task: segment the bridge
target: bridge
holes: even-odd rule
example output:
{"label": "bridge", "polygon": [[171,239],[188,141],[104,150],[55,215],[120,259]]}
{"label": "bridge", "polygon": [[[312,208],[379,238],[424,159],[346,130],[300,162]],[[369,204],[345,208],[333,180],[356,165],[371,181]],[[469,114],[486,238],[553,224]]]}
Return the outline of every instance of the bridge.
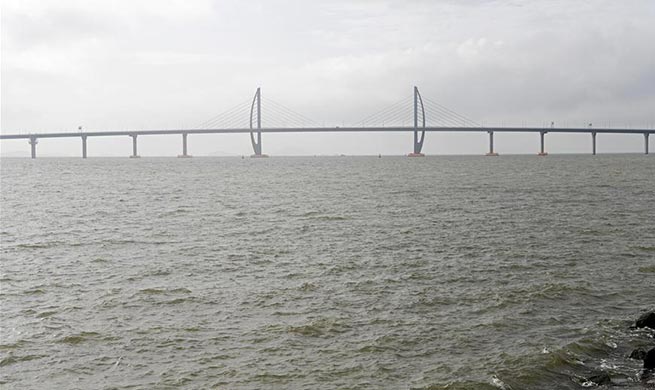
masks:
{"label": "bridge", "polygon": [[[655,129],[594,128],[590,125],[580,128],[551,126],[547,127],[485,127],[433,101],[422,97],[417,87],[414,86],[412,99],[404,99],[360,121],[357,126],[339,127],[317,126],[313,121],[278,103],[270,101],[271,110],[276,114],[275,119],[270,119],[271,127],[262,127],[262,91],[258,87],[253,99],[241,104],[206,121],[196,128],[156,130],[84,131],[68,132],[0,134],[0,139],[27,139],[31,148],[31,157],[36,159],[38,139],[55,138],[81,138],[82,158],[87,158],[87,138],[94,137],[129,136],[132,140],[132,153],[129,158],[138,158],[138,137],[152,135],[182,135],[182,154],[177,157],[188,158],[187,138],[191,134],[250,134],[254,158],[267,157],[262,151],[262,133],[321,133],[404,132],[413,134],[413,148],[408,157],[421,157],[426,132],[478,132],[487,133],[489,138],[489,148],[486,156],[497,156],[494,147],[494,134],[498,132],[515,133],[538,133],[540,137],[540,148],[537,156],[546,156],[545,135],[549,133],[585,133],[591,135],[591,154],[596,155],[596,134],[642,134],[644,138],[644,153],[649,155],[649,136],[655,133]],[[232,125],[237,121],[241,121],[243,116],[247,118],[245,125]],[[432,119],[436,125],[429,125],[428,118]]]}

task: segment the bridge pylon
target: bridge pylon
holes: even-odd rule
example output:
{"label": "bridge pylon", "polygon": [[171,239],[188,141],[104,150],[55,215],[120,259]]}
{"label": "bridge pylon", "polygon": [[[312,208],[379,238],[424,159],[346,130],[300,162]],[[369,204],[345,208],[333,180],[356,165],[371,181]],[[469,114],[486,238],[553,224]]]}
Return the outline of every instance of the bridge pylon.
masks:
{"label": "bridge pylon", "polygon": [[[407,155],[409,157],[423,157],[425,156],[422,152],[421,153],[425,135],[425,110],[422,98],[419,92],[418,87],[414,86],[414,106],[413,104],[414,114],[413,133],[414,137],[413,148],[413,152]],[[419,128],[422,129],[421,134],[419,139]],[[420,105],[420,112],[419,109],[419,103]],[[419,118],[419,112],[420,114],[420,121]]]}
{"label": "bridge pylon", "polygon": [[[250,113],[250,133],[251,143],[253,148],[254,154],[250,157],[255,158],[269,157],[267,155],[262,153],[261,121],[261,89],[262,88],[258,87],[252,101]],[[256,121],[253,120],[256,115]],[[255,140],[255,132],[257,135]]]}

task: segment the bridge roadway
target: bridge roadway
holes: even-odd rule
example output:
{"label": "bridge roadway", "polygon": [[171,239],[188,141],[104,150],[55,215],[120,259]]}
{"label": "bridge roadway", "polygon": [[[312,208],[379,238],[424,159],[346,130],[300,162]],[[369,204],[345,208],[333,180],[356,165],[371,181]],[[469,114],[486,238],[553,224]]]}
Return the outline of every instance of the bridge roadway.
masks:
{"label": "bridge roadway", "polygon": [[645,144],[644,148],[645,154],[649,154],[649,135],[655,133],[655,129],[590,128],[592,127],[574,128],[510,127],[426,127],[417,129],[413,127],[301,127],[297,128],[263,128],[259,129],[239,128],[211,129],[183,129],[149,130],[90,131],[38,133],[0,134],[0,139],[28,139],[32,150],[32,158],[36,158],[36,145],[39,138],[73,138],[77,137],[82,139],[82,157],[86,159],[86,138],[91,137],[130,136],[133,140],[133,153],[131,157],[138,157],[137,150],[137,137],[149,135],[183,135],[183,154],[178,157],[190,157],[187,153],[187,135],[192,134],[223,134],[266,133],[327,133],[332,132],[351,133],[374,132],[414,132],[418,131],[435,132],[485,132],[489,134],[489,151],[487,155],[497,155],[494,151],[493,136],[495,132],[526,133],[540,133],[541,145],[539,155],[546,155],[544,137],[548,133],[587,133],[592,135],[592,154],[596,154],[596,134],[643,134]]}

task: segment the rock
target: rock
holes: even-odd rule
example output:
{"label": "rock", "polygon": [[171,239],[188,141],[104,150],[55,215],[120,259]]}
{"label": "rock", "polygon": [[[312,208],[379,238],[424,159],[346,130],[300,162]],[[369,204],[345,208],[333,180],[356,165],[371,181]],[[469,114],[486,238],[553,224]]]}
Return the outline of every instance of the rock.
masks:
{"label": "rock", "polygon": [[587,377],[587,381],[592,382],[599,386],[612,384],[611,378],[610,378],[609,374],[605,372],[601,372],[601,373],[596,374],[588,378]]}
{"label": "rock", "polygon": [[629,356],[630,359],[640,360],[644,360],[645,357],[647,352],[643,349],[642,348],[638,348],[638,349],[633,350]]}
{"label": "rock", "polygon": [[644,358],[644,368],[650,370],[655,369],[655,348],[652,348],[647,352],[645,357]]}
{"label": "rock", "polygon": [[651,370],[643,370],[645,371],[641,374],[640,379],[642,383],[646,389],[650,389],[655,388],[655,377],[653,377]]}
{"label": "rock", "polygon": [[651,311],[643,314],[636,321],[636,327],[638,328],[642,328],[647,327],[653,329],[655,329],[655,312]]}

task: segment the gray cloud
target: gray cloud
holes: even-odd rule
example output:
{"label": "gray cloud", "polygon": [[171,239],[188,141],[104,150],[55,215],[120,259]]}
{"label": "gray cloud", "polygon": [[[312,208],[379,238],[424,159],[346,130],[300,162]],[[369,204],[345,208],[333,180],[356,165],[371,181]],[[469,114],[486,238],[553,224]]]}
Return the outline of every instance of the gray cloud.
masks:
{"label": "gray cloud", "polygon": [[[265,99],[270,97],[328,126],[352,123],[410,94],[412,85],[419,85],[423,94],[486,124],[543,124],[552,120],[576,126],[587,122],[655,126],[655,52],[650,47],[655,36],[655,3],[649,0],[549,1],[345,1],[319,2],[295,1],[163,1],[145,0],[118,2],[64,0],[53,2],[7,0],[2,5],[2,132],[74,129],[80,124],[96,129],[193,126],[251,96],[257,86],[263,87]],[[342,152],[344,142],[337,136],[313,137],[322,141],[317,143],[306,137],[271,137],[264,147],[310,154]],[[217,136],[210,139],[221,147],[197,146],[197,154],[210,153],[213,149],[232,150],[236,154],[249,154],[247,138]],[[403,153],[396,136],[376,135],[375,148],[347,151],[351,153]],[[427,140],[427,152],[475,152],[468,139],[448,135],[449,149],[444,151]],[[153,139],[153,154],[171,154],[179,139]],[[535,145],[519,136],[516,142],[507,139],[508,152],[531,152]],[[59,143],[62,153],[79,154],[77,143]],[[126,154],[122,142],[103,149],[106,154]],[[633,140],[612,143],[613,151],[633,149]],[[22,144],[3,142],[3,150],[24,149]],[[586,150],[587,141],[573,141],[580,150]]]}

